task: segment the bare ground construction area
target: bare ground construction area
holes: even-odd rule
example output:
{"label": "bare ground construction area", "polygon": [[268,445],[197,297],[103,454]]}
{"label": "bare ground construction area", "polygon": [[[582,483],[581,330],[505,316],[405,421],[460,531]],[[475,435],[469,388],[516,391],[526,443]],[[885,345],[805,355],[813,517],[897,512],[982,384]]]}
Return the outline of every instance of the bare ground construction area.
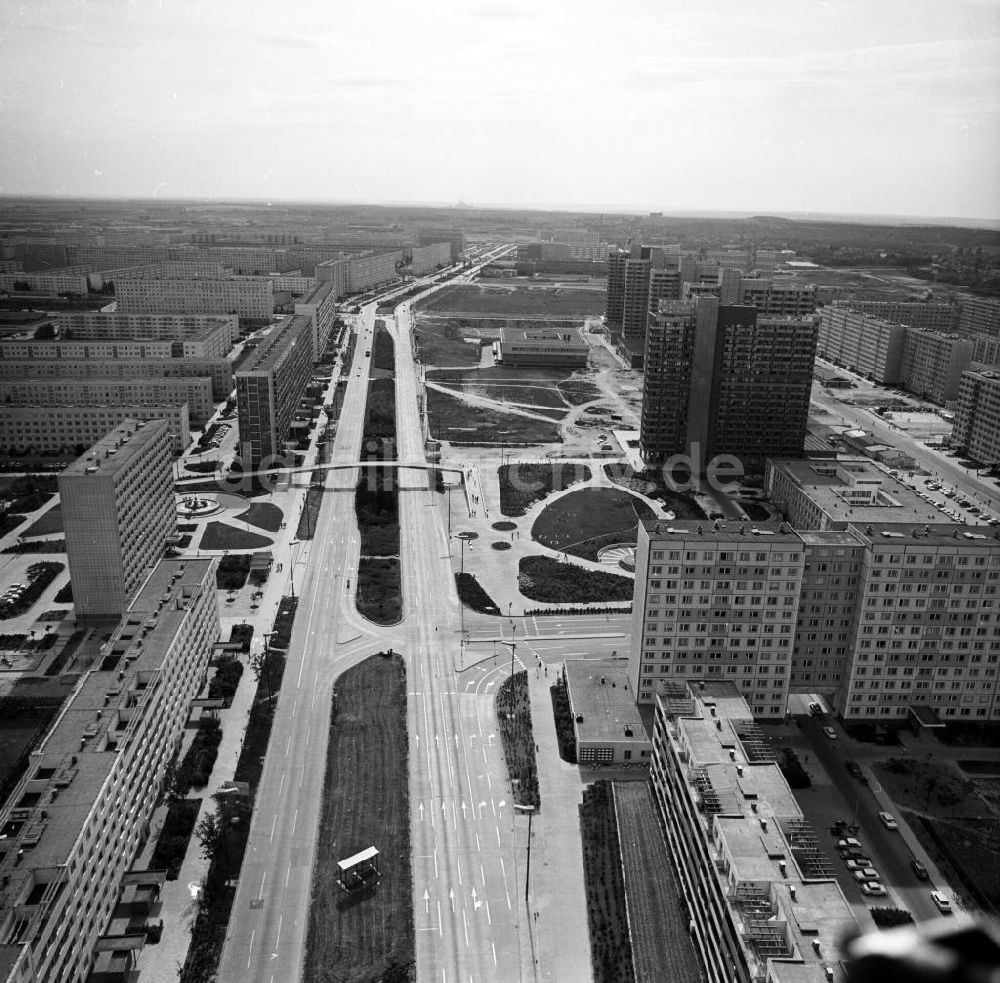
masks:
{"label": "bare ground construction area", "polygon": [[448,313],[490,314],[499,317],[527,315],[558,317],[600,315],[604,312],[605,296],[603,291],[573,287],[552,286],[548,285],[479,283],[461,285],[439,291],[415,305],[419,310],[437,314]]}

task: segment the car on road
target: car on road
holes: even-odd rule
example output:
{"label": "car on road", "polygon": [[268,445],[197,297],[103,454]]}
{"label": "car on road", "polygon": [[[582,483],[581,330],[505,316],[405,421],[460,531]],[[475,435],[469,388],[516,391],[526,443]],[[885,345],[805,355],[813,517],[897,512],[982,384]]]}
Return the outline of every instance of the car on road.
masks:
{"label": "car on road", "polygon": [[885,827],[890,830],[898,830],[898,824],[894,817],[889,813],[885,811],[880,811],[878,814],[879,818]]}
{"label": "car on road", "polygon": [[833,727],[828,726],[824,726],[822,730],[825,736],[830,740],[837,740],[837,734]]}
{"label": "car on road", "polygon": [[910,861],[910,866],[916,876],[920,880],[925,881],[929,879],[929,874],[926,868],[919,860],[914,859]]}
{"label": "car on road", "polygon": [[863,894],[867,896],[884,897],[887,893],[885,886],[881,883],[877,881],[861,882],[861,890]]}
{"label": "car on road", "polygon": [[853,871],[855,880],[859,882],[880,881],[880,875],[876,868],[870,866]]}
{"label": "car on road", "polygon": [[861,841],[854,837],[847,837],[838,841],[837,845],[838,849],[856,849],[860,850],[862,847]]}
{"label": "car on road", "polygon": [[944,893],[936,890],[930,892],[931,898],[935,905],[942,914],[952,914],[952,906],[950,901]]}
{"label": "car on road", "polygon": [[809,712],[815,716],[821,716],[824,712],[822,706],[817,702],[810,702],[808,705]]}

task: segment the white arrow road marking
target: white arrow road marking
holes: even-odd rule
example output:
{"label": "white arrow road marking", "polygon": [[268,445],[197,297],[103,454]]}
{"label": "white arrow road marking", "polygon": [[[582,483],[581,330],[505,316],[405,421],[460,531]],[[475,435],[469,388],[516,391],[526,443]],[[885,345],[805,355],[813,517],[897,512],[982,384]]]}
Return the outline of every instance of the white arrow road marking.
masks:
{"label": "white arrow road marking", "polygon": [[450,898],[452,912],[454,913],[455,909],[454,898],[454,893],[453,889],[449,889],[449,900]]}
{"label": "white arrow road marking", "polygon": [[429,913],[429,893],[426,887],[423,896],[425,903],[425,914]]}
{"label": "white arrow road marking", "polygon": [[419,812],[421,821],[423,821],[424,817],[424,806],[421,800],[418,807]]}

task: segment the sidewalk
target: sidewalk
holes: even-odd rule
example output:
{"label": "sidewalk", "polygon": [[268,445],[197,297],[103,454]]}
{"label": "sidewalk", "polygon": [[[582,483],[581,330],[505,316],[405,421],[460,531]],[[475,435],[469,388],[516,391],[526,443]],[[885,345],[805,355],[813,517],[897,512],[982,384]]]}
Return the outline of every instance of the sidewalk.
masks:
{"label": "sidewalk", "polygon": [[[249,583],[235,593],[237,600],[231,605],[225,604],[226,591],[219,591],[220,641],[228,641],[233,625],[250,622],[255,628],[251,651],[258,651],[263,645],[262,633],[272,626],[281,598],[289,593],[295,573],[300,576],[296,594],[304,581],[305,567],[311,548],[311,539],[294,548],[299,517],[307,492],[307,484],[302,484],[264,498],[246,500],[247,507],[254,501],[269,501],[281,508],[285,518],[284,527],[274,533],[260,532],[274,539],[272,550],[274,561],[269,577],[259,589]],[[197,909],[194,899],[195,892],[207,873],[209,864],[203,857],[197,836],[193,832],[177,880],[165,882],[160,896],[163,933],[159,944],[144,947],[138,962],[142,983],[176,983],[179,965],[183,965],[190,945],[193,922]],[[222,785],[234,777],[257,684],[257,680],[246,655],[239,654],[244,670],[231,706],[221,712],[222,738],[210,778],[204,789],[190,791],[188,797],[202,799],[197,821],[216,809],[212,796]],[[166,805],[161,805],[155,810],[146,843],[134,863],[134,869],[145,869],[148,865],[166,815]],[[318,434],[322,428],[318,424],[306,454],[306,460],[315,460]],[[180,753],[182,758],[192,741],[196,729],[188,728],[184,733]],[[251,608],[253,591],[263,590],[255,609]],[[339,373],[335,371],[325,398],[329,399]],[[202,551],[203,555],[222,555],[225,551]]]}
{"label": "sidewalk", "polygon": [[[207,873],[209,864],[203,857],[197,835],[193,832],[177,880],[165,882],[160,896],[163,931],[160,944],[144,946],[138,964],[143,983],[176,983],[178,976],[177,968],[186,958],[191,939],[191,930],[197,909],[193,894]],[[244,671],[230,707],[220,712],[222,739],[211,775],[205,789],[189,791],[187,798],[200,798],[202,802],[197,821],[216,809],[212,796],[224,782],[232,780],[242,746],[245,727],[256,687],[256,678],[245,657],[240,656]],[[145,846],[132,867],[141,870],[147,868],[166,815],[166,805],[160,805],[154,814]],[[180,753],[182,758],[193,740],[195,728],[185,731]]]}
{"label": "sidewalk", "polygon": [[539,979],[553,982],[590,979],[591,973],[590,946],[584,880],[582,844],[578,811],[584,786],[577,766],[566,763],[560,758],[549,689],[555,677],[552,671],[546,676],[533,667],[528,667],[534,737],[539,748],[537,759],[541,809],[532,822],[532,860],[529,891],[529,908],[533,915],[528,924],[529,932],[533,932]]}

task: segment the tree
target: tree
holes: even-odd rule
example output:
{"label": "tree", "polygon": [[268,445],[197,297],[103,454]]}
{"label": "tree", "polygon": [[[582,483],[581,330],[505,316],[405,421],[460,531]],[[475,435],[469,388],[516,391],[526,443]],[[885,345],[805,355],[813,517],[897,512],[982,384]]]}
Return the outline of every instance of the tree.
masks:
{"label": "tree", "polygon": [[29,281],[23,280],[15,280],[12,288],[16,291],[31,291],[31,285]]}
{"label": "tree", "polygon": [[225,824],[220,811],[205,814],[196,826],[195,832],[201,845],[203,858],[211,863],[216,862],[225,865],[228,858]]}
{"label": "tree", "polygon": [[46,322],[38,327],[34,334],[34,340],[50,340],[54,339],[56,334],[54,326],[51,322]]}

